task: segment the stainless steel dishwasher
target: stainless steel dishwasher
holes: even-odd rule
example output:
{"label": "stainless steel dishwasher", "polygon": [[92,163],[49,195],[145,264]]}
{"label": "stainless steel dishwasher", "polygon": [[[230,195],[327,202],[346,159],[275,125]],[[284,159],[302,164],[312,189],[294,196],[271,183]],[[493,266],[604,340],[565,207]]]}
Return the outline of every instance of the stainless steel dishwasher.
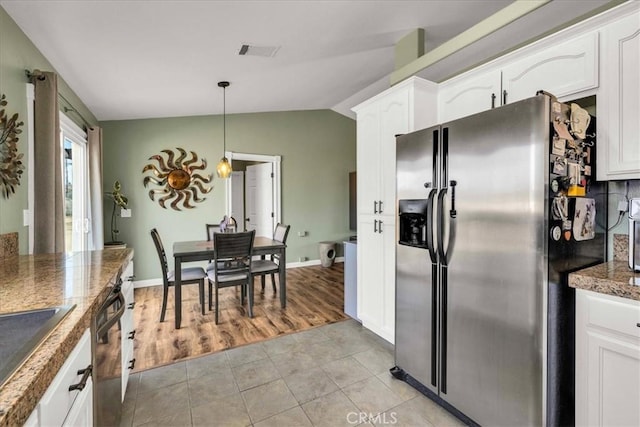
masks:
{"label": "stainless steel dishwasher", "polygon": [[121,391],[122,371],[122,357],[120,320],[125,310],[125,298],[121,291],[121,270],[113,282],[111,291],[93,319],[92,326],[92,348],[94,372],[93,376],[94,384],[94,420],[96,426],[111,426],[120,424],[122,409]]}

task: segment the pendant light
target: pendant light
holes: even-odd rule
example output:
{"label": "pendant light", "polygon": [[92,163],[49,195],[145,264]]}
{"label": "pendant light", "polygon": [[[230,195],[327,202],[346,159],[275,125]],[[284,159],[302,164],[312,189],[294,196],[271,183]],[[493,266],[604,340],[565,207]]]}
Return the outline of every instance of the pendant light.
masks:
{"label": "pendant light", "polygon": [[218,82],[218,86],[223,88],[223,156],[220,161],[217,165],[217,174],[219,178],[228,178],[232,171],[232,167],[226,155],[226,88],[231,84],[227,81]]}

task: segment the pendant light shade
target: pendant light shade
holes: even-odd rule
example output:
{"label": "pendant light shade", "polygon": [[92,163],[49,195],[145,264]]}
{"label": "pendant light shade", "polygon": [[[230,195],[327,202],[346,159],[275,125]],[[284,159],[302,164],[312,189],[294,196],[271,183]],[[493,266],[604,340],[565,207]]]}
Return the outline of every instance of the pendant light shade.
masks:
{"label": "pendant light shade", "polygon": [[232,168],[230,163],[228,159],[225,154],[226,154],[226,88],[231,84],[226,81],[218,82],[218,86],[223,88],[223,156],[218,164],[216,168],[218,177],[221,178],[228,178],[232,172]]}

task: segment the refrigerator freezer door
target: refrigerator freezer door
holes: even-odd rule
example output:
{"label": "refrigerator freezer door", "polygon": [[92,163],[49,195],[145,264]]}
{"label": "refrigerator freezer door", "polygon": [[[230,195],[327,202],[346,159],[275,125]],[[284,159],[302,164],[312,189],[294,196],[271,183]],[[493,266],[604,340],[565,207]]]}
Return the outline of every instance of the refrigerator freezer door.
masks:
{"label": "refrigerator freezer door", "polygon": [[[443,133],[448,131],[448,153],[443,164],[445,184],[455,181],[457,226],[455,250],[449,262],[443,282],[447,284],[446,318],[441,319],[444,328],[446,360],[442,374],[446,384],[446,391],[441,397],[481,425],[502,426],[543,425],[543,371],[545,290],[546,277],[545,186],[547,179],[549,124],[549,98],[541,96],[442,125]],[[443,211],[448,214],[450,206]]]}
{"label": "refrigerator freezer door", "polygon": [[427,129],[402,136],[397,139],[396,155],[397,169],[397,199],[425,200],[429,201],[427,211],[427,234],[428,248],[420,248],[396,243],[396,332],[395,336],[396,364],[414,378],[433,391],[437,393],[437,368],[436,348],[437,341],[435,295],[437,290],[436,283],[437,277],[434,273],[437,257],[433,242],[433,198],[436,192],[436,182],[438,139],[439,127]]}

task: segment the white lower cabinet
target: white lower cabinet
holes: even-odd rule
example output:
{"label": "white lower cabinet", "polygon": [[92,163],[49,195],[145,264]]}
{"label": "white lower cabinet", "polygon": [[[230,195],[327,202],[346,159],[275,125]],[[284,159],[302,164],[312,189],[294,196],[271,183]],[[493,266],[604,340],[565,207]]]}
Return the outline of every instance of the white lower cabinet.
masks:
{"label": "white lower cabinet", "polygon": [[575,383],[576,407],[575,421],[576,426],[640,426],[640,302],[583,290],[576,290],[576,379]]}
{"label": "white lower cabinet", "polygon": [[134,295],[134,286],[133,282],[134,276],[134,263],[132,259],[127,266],[121,276],[123,281],[121,290],[125,298],[125,310],[121,319],[121,338],[122,360],[122,400],[124,401],[129,375],[135,364],[134,351],[134,345],[135,331],[133,311],[135,306]]}
{"label": "white lower cabinet", "polygon": [[36,426],[89,426],[93,424],[93,385],[91,375],[84,371],[91,366],[91,348],[90,333],[88,328],[83,334],[80,340],[67,359],[38,404],[34,412],[25,425]]}
{"label": "white lower cabinet", "polygon": [[[395,222],[393,216],[375,216],[371,215],[359,218],[358,225],[358,243],[357,298],[358,302],[357,311],[358,317],[364,326],[391,343],[394,343],[395,331]],[[360,258],[367,262],[360,262]]]}

